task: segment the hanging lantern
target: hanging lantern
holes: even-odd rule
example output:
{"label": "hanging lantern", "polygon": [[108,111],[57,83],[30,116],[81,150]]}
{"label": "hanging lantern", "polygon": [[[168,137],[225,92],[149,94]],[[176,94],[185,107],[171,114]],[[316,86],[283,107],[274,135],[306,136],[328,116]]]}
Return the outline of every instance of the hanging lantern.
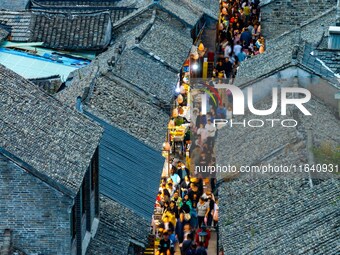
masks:
{"label": "hanging lantern", "polygon": [[178,116],[178,112],[177,108],[174,108],[172,112],[172,116],[173,118],[177,118]]}
{"label": "hanging lantern", "polygon": [[199,59],[199,55],[198,52],[196,52],[192,54],[192,58],[195,60],[198,60]]}
{"label": "hanging lantern", "polygon": [[169,142],[165,142],[164,144],[163,142],[163,150],[167,151],[171,151],[170,150],[171,147]]}
{"label": "hanging lantern", "polygon": [[204,51],[205,48],[202,42],[201,42],[198,47],[199,52],[200,51]]}
{"label": "hanging lantern", "polygon": [[227,15],[227,10],[225,6],[223,9],[222,7],[222,13],[223,15]]}
{"label": "hanging lantern", "polygon": [[227,8],[228,7],[228,3],[224,2],[223,1],[222,6],[223,8]]}
{"label": "hanging lantern", "polygon": [[180,106],[178,111],[181,116],[184,112],[183,108],[181,107]]}
{"label": "hanging lantern", "polygon": [[179,104],[183,103],[183,99],[184,100],[182,95],[180,93],[177,98],[177,100],[178,104]]}
{"label": "hanging lantern", "polygon": [[174,120],[170,120],[168,124],[168,128],[172,128],[176,125],[175,124]]}

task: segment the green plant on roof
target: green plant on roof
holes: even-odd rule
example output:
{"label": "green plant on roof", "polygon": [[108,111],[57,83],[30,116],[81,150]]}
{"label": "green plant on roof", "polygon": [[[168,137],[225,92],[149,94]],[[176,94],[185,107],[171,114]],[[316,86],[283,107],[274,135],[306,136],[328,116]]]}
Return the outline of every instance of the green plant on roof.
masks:
{"label": "green plant on roof", "polygon": [[254,226],[251,226],[250,233],[251,231],[251,236],[254,237],[255,235],[255,230]]}
{"label": "green plant on roof", "polygon": [[[330,142],[324,142],[318,147],[314,147],[313,150],[316,162],[322,164],[331,164],[335,166],[336,165],[340,166],[340,145],[337,146],[333,146]],[[338,169],[332,169],[335,171]],[[339,174],[339,171],[335,173]]]}

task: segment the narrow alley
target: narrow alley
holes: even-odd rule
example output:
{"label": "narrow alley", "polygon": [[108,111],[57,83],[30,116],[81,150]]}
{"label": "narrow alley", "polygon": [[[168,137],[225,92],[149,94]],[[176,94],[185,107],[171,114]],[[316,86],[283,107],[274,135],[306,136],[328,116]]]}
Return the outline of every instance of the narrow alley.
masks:
{"label": "narrow alley", "polygon": [[239,63],[253,56],[264,52],[264,38],[260,35],[259,14],[259,5],[251,1],[230,1],[220,1],[218,17],[216,20],[205,18],[203,22],[196,27],[196,32],[199,31],[194,39],[194,43],[187,59],[184,63],[179,77],[172,106],[171,117],[168,124],[168,130],[163,147],[163,155],[166,160],[156,201],[152,225],[153,233],[150,237],[150,246],[144,254],[209,255],[224,254],[218,246],[218,191],[216,187],[216,176],[199,170],[216,164],[215,138],[218,131],[217,120],[232,118],[232,97],[227,89],[216,89],[214,84],[232,83],[236,75]]}

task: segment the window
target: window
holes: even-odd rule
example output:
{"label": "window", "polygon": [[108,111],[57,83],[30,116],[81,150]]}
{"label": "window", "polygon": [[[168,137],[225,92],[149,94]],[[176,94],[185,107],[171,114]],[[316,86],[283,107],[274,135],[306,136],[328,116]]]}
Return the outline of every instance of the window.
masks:
{"label": "window", "polygon": [[76,208],[75,204],[72,208],[71,215],[71,235],[72,239],[74,239],[76,235],[76,211],[75,206]]}
{"label": "window", "polygon": [[82,214],[85,214],[86,212],[86,206],[87,208],[86,204],[87,198],[86,186],[85,177],[82,184]]}

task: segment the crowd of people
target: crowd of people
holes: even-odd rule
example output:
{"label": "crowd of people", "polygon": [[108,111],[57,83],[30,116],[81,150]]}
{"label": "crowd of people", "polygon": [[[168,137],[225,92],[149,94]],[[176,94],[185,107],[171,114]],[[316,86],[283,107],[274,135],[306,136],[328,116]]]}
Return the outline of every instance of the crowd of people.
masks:
{"label": "crowd of people", "polygon": [[[168,139],[170,148],[165,148],[169,150],[168,169],[168,173],[161,180],[159,191],[155,204],[155,211],[161,216],[157,225],[158,236],[161,238],[158,247],[158,255],[168,255],[175,254],[175,250],[180,251],[180,255],[206,255],[208,250],[211,235],[211,231],[215,231],[218,226],[218,200],[215,192],[215,179],[194,172],[195,166],[200,166],[214,164],[215,159],[214,154],[214,148],[216,133],[216,128],[212,121],[217,117],[216,109],[207,102],[209,111],[206,115],[199,110],[201,102],[192,102],[193,97],[190,93],[190,87],[183,83],[174,101],[175,105],[169,125],[170,134]],[[186,130],[179,142],[176,138],[176,133],[171,130]],[[184,80],[185,82],[190,74],[188,72],[184,74]],[[180,148],[176,148],[178,143]]]}
{"label": "crowd of people", "polygon": [[[183,68],[183,72],[174,101],[175,102],[171,118],[168,126],[169,130],[167,141],[163,146],[163,150],[168,151],[167,170],[161,181],[155,204],[155,215],[159,216],[156,226],[159,242],[156,255],[171,255],[180,250],[180,255],[203,255],[207,254],[212,231],[218,229],[218,194],[215,189],[215,183],[216,179],[212,176],[204,176],[196,171],[197,167],[211,166],[216,164],[215,139],[218,131],[214,120],[232,118],[232,104],[233,100],[230,90],[214,90],[214,84],[205,83],[196,97],[189,92],[193,89],[190,83],[190,60]],[[220,13],[218,27],[219,55],[212,75],[231,84],[236,75],[239,64],[248,58],[265,52],[265,41],[261,33],[259,0],[220,0]],[[200,95],[204,89],[210,96],[205,99]],[[207,106],[204,112],[201,108],[203,104]]]}
{"label": "crowd of people", "polygon": [[206,188],[206,184],[202,178],[191,177],[190,172],[181,161],[173,160],[171,172],[169,178],[163,178],[161,182],[155,205],[157,209],[161,212],[161,224],[157,227],[162,237],[158,247],[158,254],[171,255],[175,253],[175,246],[178,246],[182,255],[206,255],[210,239],[211,231],[215,231],[218,223],[218,201],[215,197],[210,188]]}
{"label": "crowd of people", "polygon": [[221,55],[217,65],[216,65],[214,74],[220,78],[224,78],[233,80],[235,78],[239,64],[248,58],[265,52],[265,40],[261,33],[259,0],[221,0],[220,3],[219,32],[218,36],[220,44],[220,49]]}

